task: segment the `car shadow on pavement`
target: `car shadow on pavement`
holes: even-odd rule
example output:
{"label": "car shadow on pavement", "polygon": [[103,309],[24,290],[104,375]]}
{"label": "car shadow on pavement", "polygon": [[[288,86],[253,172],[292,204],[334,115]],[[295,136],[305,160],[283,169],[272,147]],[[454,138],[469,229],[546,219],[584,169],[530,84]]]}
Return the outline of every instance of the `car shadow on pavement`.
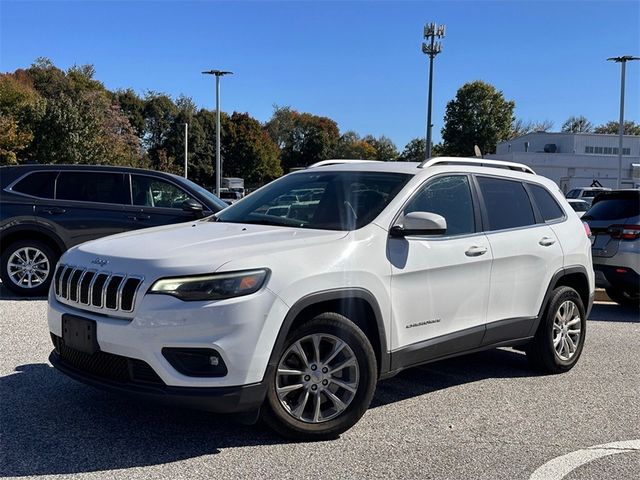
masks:
{"label": "car shadow on pavement", "polygon": [[630,323],[640,323],[640,312],[636,309],[619,305],[614,303],[594,303],[590,314],[588,320],[593,321],[615,322]]}
{"label": "car shadow on pavement", "polygon": [[[0,379],[0,434],[1,438],[0,477],[81,473],[157,465],[218,453],[225,448],[286,443],[287,441],[261,426],[252,427],[239,425],[232,418],[201,412],[168,408],[106,393],[72,381],[46,364],[29,364],[17,367],[13,373]],[[433,366],[410,369],[393,378],[380,383],[372,404],[372,408],[442,389],[491,377],[517,377],[534,375],[525,365],[523,355],[513,351],[495,350],[461,358],[439,362]]]}
{"label": "car shadow on pavement", "polygon": [[5,287],[1,281],[0,284],[0,300],[18,300],[22,301],[35,300],[46,300],[47,296],[42,296],[28,297],[20,296],[14,293]]}
{"label": "car shadow on pavement", "polygon": [[524,353],[509,349],[495,349],[458,357],[412,368],[403,371],[391,379],[380,382],[370,408],[381,406],[454,386],[491,378],[515,378],[536,376],[540,374],[530,368]]}

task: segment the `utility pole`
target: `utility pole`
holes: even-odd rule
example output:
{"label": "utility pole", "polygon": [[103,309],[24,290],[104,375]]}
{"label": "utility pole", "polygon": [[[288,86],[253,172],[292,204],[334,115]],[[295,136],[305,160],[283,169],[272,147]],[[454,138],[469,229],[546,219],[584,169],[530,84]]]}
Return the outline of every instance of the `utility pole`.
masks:
{"label": "utility pole", "polygon": [[187,178],[188,162],[188,123],[184,123],[185,130],[184,133],[184,177]]}
{"label": "utility pole", "polygon": [[438,25],[434,23],[425,24],[423,37],[426,41],[422,43],[422,52],[429,56],[429,70],[428,93],[427,129],[426,137],[425,160],[431,158],[432,142],[432,95],[433,73],[433,62],[436,55],[440,53],[442,49],[442,45],[440,41],[436,42],[435,38],[444,38],[445,34],[445,25]]}
{"label": "utility pole", "polygon": [[216,196],[220,197],[221,179],[221,172],[222,170],[220,154],[220,76],[231,74],[234,72],[218,70],[211,70],[209,71],[203,71],[202,74],[215,75],[216,79],[216,158],[215,177],[216,175],[215,184],[215,192]]}
{"label": "utility pole", "polygon": [[627,61],[640,60],[640,57],[636,57],[627,55],[625,56],[613,57],[606,59],[609,61],[613,61],[621,64],[621,82],[620,105],[619,128],[618,157],[618,173],[617,188],[621,189],[622,173],[623,140],[624,130],[624,103],[625,85],[626,65]]}

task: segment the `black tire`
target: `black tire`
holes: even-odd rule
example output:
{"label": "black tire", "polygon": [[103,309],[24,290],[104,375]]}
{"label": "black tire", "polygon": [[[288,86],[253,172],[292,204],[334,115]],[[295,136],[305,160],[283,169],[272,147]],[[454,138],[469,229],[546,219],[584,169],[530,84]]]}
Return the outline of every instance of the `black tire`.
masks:
{"label": "black tire", "polygon": [[289,348],[299,340],[314,334],[331,335],[346,343],[357,360],[357,368],[359,381],[352,399],[344,411],[334,418],[318,423],[309,423],[294,417],[281,403],[276,392],[277,367],[269,374],[266,399],[262,411],[262,418],[266,424],[282,436],[295,440],[316,441],[334,439],[354,425],[364,414],[368,408],[374,394],[377,381],[377,366],[375,354],[367,337],[355,324],[345,317],[336,313],[322,313],[294,330],[290,333],[278,358],[278,363]]}
{"label": "black tire", "polygon": [[[0,275],[4,286],[18,295],[23,296],[39,296],[46,295],[52,280],[58,256],[50,246],[43,242],[36,240],[25,239],[17,241],[9,245],[3,252],[1,256]],[[37,285],[31,288],[18,285],[11,279],[8,271],[9,267],[8,263],[13,254],[18,250],[27,247],[37,249],[47,258],[49,270],[45,280]]]}
{"label": "black tire", "polygon": [[640,293],[634,294],[620,289],[609,288],[605,289],[607,294],[612,301],[619,304],[623,306],[635,308],[640,308]]}
{"label": "black tire", "polygon": [[[576,364],[581,354],[584,345],[586,334],[586,318],[585,309],[581,297],[574,289],[562,285],[553,291],[547,308],[532,342],[527,346],[526,353],[531,364],[535,369],[547,373],[556,374],[568,371]],[[558,312],[566,301],[572,302],[577,308],[580,319],[580,335],[574,353],[567,359],[561,358],[554,346],[554,320]]]}

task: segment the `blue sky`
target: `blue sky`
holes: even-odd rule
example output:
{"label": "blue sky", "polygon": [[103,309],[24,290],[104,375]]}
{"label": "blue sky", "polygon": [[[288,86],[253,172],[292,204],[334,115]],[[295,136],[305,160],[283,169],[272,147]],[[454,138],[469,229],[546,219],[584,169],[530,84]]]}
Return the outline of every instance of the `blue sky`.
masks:
{"label": "blue sky", "polygon": [[[410,138],[425,135],[427,60],[420,50],[423,23],[433,21],[448,25],[442,53],[436,58],[434,93],[434,137],[439,140],[445,106],[464,82],[480,79],[493,84],[516,103],[516,115],[526,120],[552,120],[557,130],[569,115],[583,114],[595,124],[618,119],[620,67],[604,59],[621,54],[640,55],[640,1],[557,1],[293,2],[143,1],[139,2],[95,1],[39,2],[0,0],[0,72],[28,66],[38,56],[50,57],[59,68],[88,63],[95,65],[97,77],[111,89],[131,87],[141,93],[148,90],[191,96],[199,107],[214,108],[213,78],[199,74],[203,69],[218,68],[233,70],[236,74],[223,80],[222,110],[247,112],[263,121],[270,117],[274,103],[336,119],[341,129],[390,136],[401,149]],[[640,120],[640,62],[628,63],[626,119]]]}

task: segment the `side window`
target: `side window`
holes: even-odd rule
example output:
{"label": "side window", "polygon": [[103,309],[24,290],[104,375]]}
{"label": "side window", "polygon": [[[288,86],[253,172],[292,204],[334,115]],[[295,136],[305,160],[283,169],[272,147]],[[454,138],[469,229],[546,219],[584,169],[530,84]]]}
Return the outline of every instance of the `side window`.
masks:
{"label": "side window", "polygon": [[575,189],[570,191],[566,194],[566,198],[573,199],[578,198],[580,191]]}
{"label": "side window", "polygon": [[46,171],[38,172],[30,173],[12,187],[13,191],[41,198],[53,199],[54,194],[54,186],[56,177],[59,173],[56,171]]}
{"label": "side window", "polygon": [[182,209],[183,202],[191,198],[186,192],[169,182],[148,176],[132,175],[132,191],[133,205],[153,207]]}
{"label": "side window", "polygon": [[528,184],[530,190],[533,196],[535,202],[544,220],[548,222],[564,217],[564,212],[553,197],[551,193],[547,191],[544,187],[538,185]]}
{"label": "side window", "polygon": [[57,179],[56,194],[56,199],[103,203],[119,204],[128,203],[127,198],[127,189],[124,182],[124,175],[119,173],[95,172],[70,172],[62,171]]}
{"label": "side window", "polygon": [[475,233],[475,225],[472,196],[467,176],[456,175],[436,178],[424,185],[404,209],[403,214],[410,213],[416,211],[421,211],[439,214],[445,218],[447,223],[446,235],[457,235]]}
{"label": "side window", "polygon": [[492,231],[533,225],[536,223],[532,207],[529,198],[525,189],[521,182],[517,181],[478,176],[477,178],[486,208],[489,225],[488,230]]}

